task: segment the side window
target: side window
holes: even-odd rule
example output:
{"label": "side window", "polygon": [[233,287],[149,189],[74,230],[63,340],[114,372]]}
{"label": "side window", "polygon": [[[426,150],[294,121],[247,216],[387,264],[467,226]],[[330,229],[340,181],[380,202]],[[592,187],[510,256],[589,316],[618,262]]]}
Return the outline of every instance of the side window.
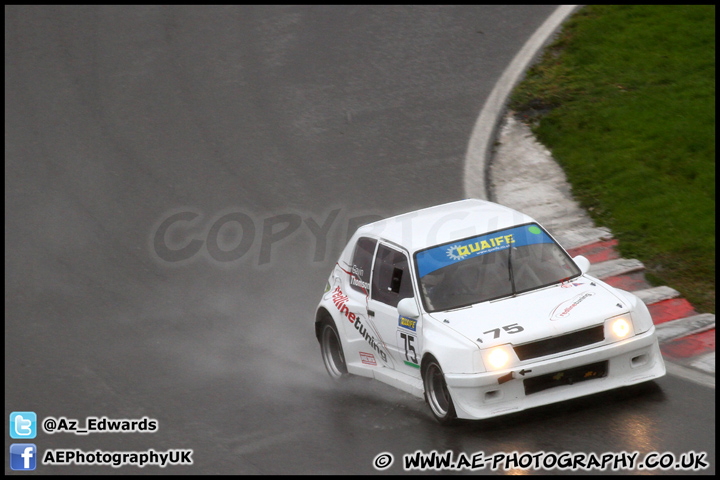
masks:
{"label": "side window", "polygon": [[370,276],[372,263],[372,259],[377,241],[371,238],[361,237],[357,242],[353,256],[350,281],[350,287],[367,295],[370,289]]}
{"label": "side window", "polygon": [[381,244],[378,248],[373,271],[372,284],[372,299],[385,303],[395,308],[400,300],[406,298],[413,296],[411,275],[408,266],[407,257],[402,253],[398,251]]}

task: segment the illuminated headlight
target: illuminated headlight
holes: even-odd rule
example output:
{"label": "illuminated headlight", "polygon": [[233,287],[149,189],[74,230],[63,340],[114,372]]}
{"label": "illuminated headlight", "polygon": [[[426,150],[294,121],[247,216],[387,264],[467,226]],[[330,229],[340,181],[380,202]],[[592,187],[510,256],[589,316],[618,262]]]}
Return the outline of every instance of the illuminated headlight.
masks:
{"label": "illuminated headlight", "polygon": [[630,330],[630,327],[627,321],[623,317],[618,319],[614,320],[611,327],[616,336],[620,338],[623,338],[627,336]]}
{"label": "illuminated headlight", "polygon": [[501,348],[496,348],[487,356],[491,366],[496,369],[500,369],[504,367],[508,363],[509,357],[507,353]]}
{"label": "illuminated headlight", "polygon": [[511,368],[513,368],[518,362],[517,356],[515,354],[512,346],[508,344],[505,344],[481,350],[482,354],[482,361],[488,372]]}
{"label": "illuminated headlight", "polygon": [[625,314],[620,316],[611,318],[606,321],[606,335],[608,339],[616,341],[628,338],[634,336],[634,329],[632,320],[630,314]]}

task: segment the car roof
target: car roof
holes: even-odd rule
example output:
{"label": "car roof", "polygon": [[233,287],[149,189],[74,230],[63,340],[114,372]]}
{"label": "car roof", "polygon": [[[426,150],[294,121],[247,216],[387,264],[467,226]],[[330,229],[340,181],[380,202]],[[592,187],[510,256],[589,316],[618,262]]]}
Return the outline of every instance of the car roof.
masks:
{"label": "car roof", "polygon": [[410,212],[385,219],[360,227],[357,232],[358,236],[368,236],[377,237],[405,248],[411,253],[433,246],[451,242],[518,225],[535,222],[532,218],[515,210],[492,202],[476,199],[466,199]]}

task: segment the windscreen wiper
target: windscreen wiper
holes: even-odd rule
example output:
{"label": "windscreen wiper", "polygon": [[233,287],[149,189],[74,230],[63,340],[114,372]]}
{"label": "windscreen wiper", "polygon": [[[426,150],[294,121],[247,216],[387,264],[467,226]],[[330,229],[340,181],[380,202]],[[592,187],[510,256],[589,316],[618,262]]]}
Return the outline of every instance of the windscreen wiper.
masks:
{"label": "windscreen wiper", "polygon": [[511,283],[512,295],[513,296],[517,295],[516,294],[516,289],[514,281],[514,277],[512,265],[512,250],[513,248],[510,244],[509,248],[508,263],[509,279]]}

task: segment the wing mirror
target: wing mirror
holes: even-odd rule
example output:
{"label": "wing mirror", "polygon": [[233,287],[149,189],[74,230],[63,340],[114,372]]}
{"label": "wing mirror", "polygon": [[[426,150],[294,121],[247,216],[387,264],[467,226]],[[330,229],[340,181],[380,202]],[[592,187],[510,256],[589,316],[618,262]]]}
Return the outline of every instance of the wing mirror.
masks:
{"label": "wing mirror", "polygon": [[409,297],[401,300],[398,304],[397,308],[399,315],[404,317],[411,318],[418,318],[420,314],[414,297]]}
{"label": "wing mirror", "polygon": [[587,273],[589,269],[591,264],[589,260],[584,256],[580,255],[577,256],[573,258],[573,260],[580,269],[582,273],[583,274]]}

